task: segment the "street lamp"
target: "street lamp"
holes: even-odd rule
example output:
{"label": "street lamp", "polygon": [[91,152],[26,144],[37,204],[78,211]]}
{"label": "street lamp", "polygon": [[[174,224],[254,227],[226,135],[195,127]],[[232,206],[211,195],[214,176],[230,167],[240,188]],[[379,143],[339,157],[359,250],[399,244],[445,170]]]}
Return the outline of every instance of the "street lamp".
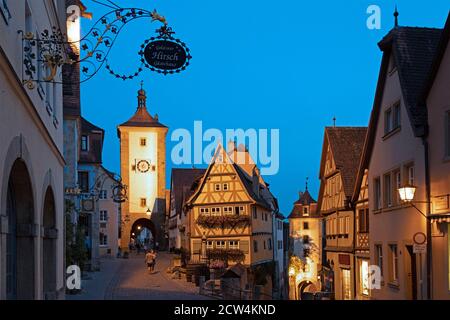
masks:
{"label": "street lamp", "polygon": [[146,215],[150,218],[151,217],[152,213],[149,207],[146,212]]}
{"label": "street lamp", "polygon": [[138,226],[137,229],[140,230],[141,230],[141,226]]}
{"label": "street lamp", "polygon": [[398,188],[398,190],[401,201],[406,202],[412,202],[414,198],[415,192],[417,188],[415,186],[409,185],[405,185],[405,186]]}

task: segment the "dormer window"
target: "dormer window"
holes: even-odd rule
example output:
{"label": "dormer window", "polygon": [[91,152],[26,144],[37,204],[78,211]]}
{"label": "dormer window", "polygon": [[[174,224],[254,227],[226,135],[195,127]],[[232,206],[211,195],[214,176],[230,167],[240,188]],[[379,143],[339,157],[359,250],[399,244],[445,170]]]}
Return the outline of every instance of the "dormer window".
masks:
{"label": "dormer window", "polygon": [[87,135],[82,135],[81,138],[81,151],[88,151],[89,149],[89,140]]}

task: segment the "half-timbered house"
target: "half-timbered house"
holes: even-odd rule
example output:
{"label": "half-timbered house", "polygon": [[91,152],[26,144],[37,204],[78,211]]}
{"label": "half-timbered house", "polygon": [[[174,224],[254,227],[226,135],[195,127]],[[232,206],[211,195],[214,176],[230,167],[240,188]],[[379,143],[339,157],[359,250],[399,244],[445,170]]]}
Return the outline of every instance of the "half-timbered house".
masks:
{"label": "half-timbered house", "polygon": [[271,197],[266,185],[261,183],[262,179],[256,166],[252,169],[252,175],[248,174],[241,166],[235,163],[223,147],[219,145],[216,150],[212,161],[193,195],[186,201],[185,205],[189,210],[189,221],[191,261],[201,261],[216,264],[223,264],[225,268],[239,263],[247,267],[247,276],[250,286],[257,285],[263,285],[265,294],[271,294],[271,279],[273,264],[273,241],[272,224],[276,201]]}
{"label": "half-timbered house", "polygon": [[367,130],[367,127],[327,127],[325,129],[319,177],[321,181],[318,204],[318,209],[325,221],[326,244],[324,250],[327,258],[323,263],[332,270],[331,288],[337,300],[349,300],[355,298],[354,285],[354,212],[351,206],[351,199],[353,194],[356,177]]}

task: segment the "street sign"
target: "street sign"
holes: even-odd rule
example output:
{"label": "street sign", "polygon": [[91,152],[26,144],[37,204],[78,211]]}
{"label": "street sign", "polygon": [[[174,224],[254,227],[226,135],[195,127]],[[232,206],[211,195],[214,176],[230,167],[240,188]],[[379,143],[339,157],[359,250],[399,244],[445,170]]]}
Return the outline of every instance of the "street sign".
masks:
{"label": "street sign", "polygon": [[187,55],[184,47],[178,43],[167,40],[158,40],[149,43],[146,47],[144,53],[145,58],[148,64],[156,68],[164,70],[175,70],[181,68],[185,65],[187,59]]}
{"label": "street sign", "polygon": [[414,234],[413,239],[414,243],[420,245],[421,245],[425,244],[427,240],[427,236],[422,232],[418,232]]}
{"label": "street sign", "polygon": [[413,247],[413,253],[418,254],[426,253],[426,244],[414,244]]}

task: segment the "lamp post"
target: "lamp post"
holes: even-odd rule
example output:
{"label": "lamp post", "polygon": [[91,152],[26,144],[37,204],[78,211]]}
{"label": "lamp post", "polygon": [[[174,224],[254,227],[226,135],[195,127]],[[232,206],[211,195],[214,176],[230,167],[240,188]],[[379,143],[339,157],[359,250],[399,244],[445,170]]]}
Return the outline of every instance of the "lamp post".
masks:
{"label": "lamp post", "polygon": [[146,212],[146,216],[147,215],[150,220],[151,218],[152,213],[149,207]]}
{"label": "lamp post", "polygon": [[[421,215],[425,217],[426,221],[426,250],[427,280],[427,298],[431,300],[431,283],[432,279],[431,275],[432,269],[432,257],[431,253],[432,249],[431,224],[431,220],[429,215],[422,212],[414,203],[419,201],[414,201],[415,194],[417,187],[410,185],[405,185],[405,186],[398,188],[399,195],[402,202],[409,204],[418,211]],[[431,203],[428,201],[420,201],[420,203],[425,203],[429,205]],[[421,265],[421,253],[419,253],[420,261],[420,267]],[[424,292],[421,292],[422,297]],[[421,273],[419,277],[422,277]]]}

